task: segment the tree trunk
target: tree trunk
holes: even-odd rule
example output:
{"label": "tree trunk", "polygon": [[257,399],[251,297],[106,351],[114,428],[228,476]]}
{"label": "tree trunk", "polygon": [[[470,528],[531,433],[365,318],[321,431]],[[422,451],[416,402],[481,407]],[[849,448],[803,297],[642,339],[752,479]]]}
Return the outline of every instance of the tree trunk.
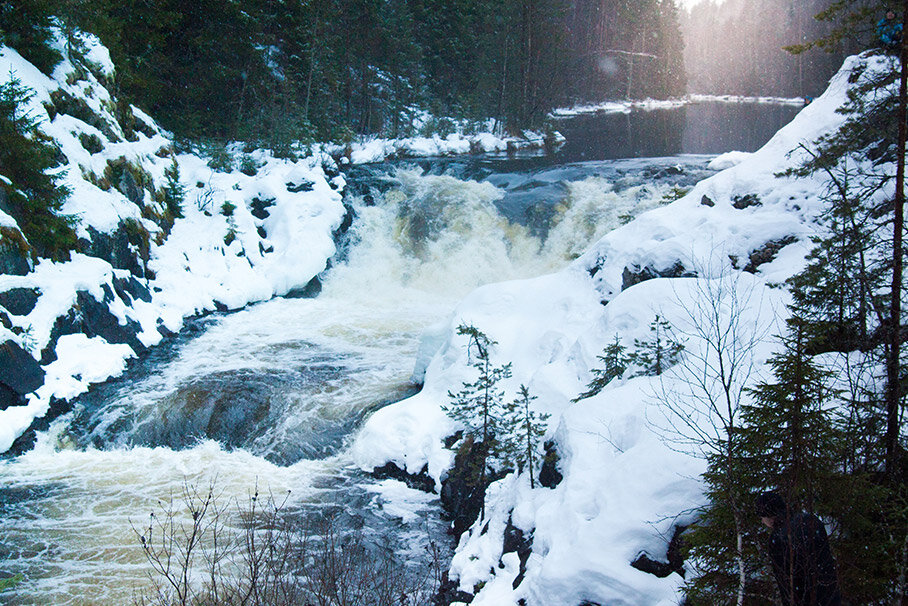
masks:
{"label": "tree trunk", "polygon": [[908,97],[908,42],[905,37],[908,32],[908,0],[903,0],[903,31],[900,54],[900,82],[898,116],[898,137],[896,187],[894,203],[893,234],[893,260],[890,316],[889,347],[887,365],[887,398],[886,463],[886,472],[890,479],[895,481],[898,474],[897,470],[898,440],[899,433],[898,416],[901,397],[899,384],[900,366],[900,340],[902,273],[902,237],[904,214],[905,147],[908,136],[908,126],[906,120]]}

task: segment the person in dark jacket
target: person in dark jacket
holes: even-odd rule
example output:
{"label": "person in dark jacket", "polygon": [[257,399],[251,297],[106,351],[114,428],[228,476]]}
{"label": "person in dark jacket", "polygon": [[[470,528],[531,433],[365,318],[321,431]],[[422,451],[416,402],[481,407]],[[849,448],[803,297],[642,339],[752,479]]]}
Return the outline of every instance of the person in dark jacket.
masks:
{"label": "person in dark jacket", "polygon": [[767,550],[771,561],[773,573],[779,588],[783,605],[788,606],[841,606],[841,599],[837,582],[835,561],[832,555],[824,525],[815,515],[804,512],[790,514],[783,498],[775,492],[764,492],[758,496],[755,505],[762,522],[771,529]]}

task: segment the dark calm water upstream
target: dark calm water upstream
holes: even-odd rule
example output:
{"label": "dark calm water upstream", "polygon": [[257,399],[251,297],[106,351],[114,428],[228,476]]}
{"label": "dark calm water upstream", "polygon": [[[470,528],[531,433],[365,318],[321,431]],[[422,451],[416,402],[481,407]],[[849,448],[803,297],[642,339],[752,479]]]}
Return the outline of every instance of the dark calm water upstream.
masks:
{"label": "dark calm water upstream", "polygon": [[288,496],[293,509],[343,506],[349,518],[381,534],[401,536],[399,548],[413,550],[442,534],[435,503],[413,497],[407,517],[393,514],[401,508],[380,507],[383,495],[368,487],[376,482],[353,467],[346,447],[365,415],[377,406],[404,398],[419,386],[412,374],[423,331],[446,318],[462,297],[481,284],[544,274],[562,268],[597,239],[633,216],[660,205],[679,187],[688,187],[712,173],[705,167],[712,155],[731,150],[754,151],[795,115],[797,107],[749,104],[699,103],[677,109],[580,116],[557,121],[568,142],[554,153],[423,159],[354,167],[348,171],[348,201],[357,215],[317,299],[269,301],[234,314],[209,317],[134,366],[130,375],[112,381],[76,401],[74,411],[58,420],[30,453],[0,461],[0,579],[20,572],[26,580],[0,597],[5,604],[126,604],[146,582],[148,572],[131,525],[185,486],[215,483],[228,499],[244,499],[255,489]]}

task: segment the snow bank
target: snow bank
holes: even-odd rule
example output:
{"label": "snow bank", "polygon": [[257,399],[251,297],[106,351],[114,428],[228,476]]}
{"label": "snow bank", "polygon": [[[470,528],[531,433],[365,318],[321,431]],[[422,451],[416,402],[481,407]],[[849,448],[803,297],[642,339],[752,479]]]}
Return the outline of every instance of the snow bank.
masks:
{"label": "snow bank", "polygon": [[[802,159],[798,146],[840,126],[844,117],[834,111],[845,102],[848,76],[861,58],[850,58],[825,92],[755,154],[726,155],[715,162],[729,168],[696,185],[686,196],[668,206],[650,211],[603,237],[570,266],[559,273],[535,279],[484,286],[467,297],[453,313],[445,338],[429,337],[439,348],[426,369],[424,389],[414,397],[379,411],[364,425],[352,449],[356,461],[365,471],[391,460],[414,474],[424,468],[440,485],[454,457],[441,441],[458,428],[439,408],[464,380],[471,380],[464,337],[454,334],[459,323],[471,323],[499,343],[492,352],[495,363],[513,363],[513,377],[503,386],[511,399],[520,383],[528,384],[538,411],[552,414],[547,436],[556,441],[564,480],[554,488],[530,488],[527,475],[507,477],[489,487],[485,519],[463,535],[451,566],[451,578],[458,579],[462,590],[474,593],[476,606],[511,606],[523,599],[530,605],[594,603],[609,604],[676,604],[683,580],[675,573],[662,580],[629,566],[640,551],[662,560],[674,526],[691,522],[695,508],[704,501],[699,476],[706,464],[696,450],[681,452],[671,443],[657,394],[663,389],[684,389],[677,372],[655,377],[619,377],[594,397],[570,403],[586,386],[604,348],[618,335],[625,346],[648,337],[648,326],[657,313],[682,330],[690,310],[701,304],[703,287],[725,279],[750,292],[750,303],[743,312],[744,325],[754,328],[784,315],[785,290],[773,287],[802,268],[825,186],[819,179],[787,179],[774,176]],[[534,538],[523,581],[513,588],[521,567],[516,553],[501,553],[507,520]],[[772,342],[762,342],[753,350],[758,370],[772,352]],[[704,347],[692,334],[685,344],[688,352]],[[751,256],[772,242],[778,243],[774,254]],[[693,272],[700,278],[680,278]]]}
{"label": "snow bank", "polygon": [[806,100],[802,98],[756,97],[729,95],[710,95],[692,94],[677,99],[657,100],[651,99],[627,101],[607,101],[602,103],[581,105],[556,109],[551,112],[552,117],[568,117],[593,113],[629,113],[636,110],[653,111],[651,110],[673,109],[694,103],[715,102],[738,103],[751,103],[800,106],[805,105]]}
{"label": "snow bank", "polygon": [[351,144],[349,151],[349,160],[354,164],[377,162],[396,157],[430,157],[476,153],[500,152],[523,149],[538,149],[544,147],[547,143],[555,145],[564,142],[564,137],[557,133],[553,133],[551,141],[547,142],[543,134],[532,131],[524,131],[520,137],[500,137],[488,132],[471,135],[452,133],[444,137],[437,136],[396,139],[373,138]]}

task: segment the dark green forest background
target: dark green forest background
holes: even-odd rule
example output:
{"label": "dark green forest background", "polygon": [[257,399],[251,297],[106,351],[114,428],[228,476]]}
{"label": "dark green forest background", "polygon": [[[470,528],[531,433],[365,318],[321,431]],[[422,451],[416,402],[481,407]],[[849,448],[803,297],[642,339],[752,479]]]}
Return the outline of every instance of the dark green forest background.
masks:
{"label": "dark green forest background", "polygon": [[685,93],[679,13],[672,0],[352,0],[23,0],[0,10],[0,29],[4,41],[47,70],[53,63],[44,44],[55,16],[68,29],[77,28],[97,34],[108,48],[117,67],[116,92],[147,111],[180,136],[252,140],[341,140],[354,134],[411,135],[413,112],[423,109],[434,115],[476,120],[494,118],[506,131],[539,125],[551,107],[613,98],[671,97]]}

